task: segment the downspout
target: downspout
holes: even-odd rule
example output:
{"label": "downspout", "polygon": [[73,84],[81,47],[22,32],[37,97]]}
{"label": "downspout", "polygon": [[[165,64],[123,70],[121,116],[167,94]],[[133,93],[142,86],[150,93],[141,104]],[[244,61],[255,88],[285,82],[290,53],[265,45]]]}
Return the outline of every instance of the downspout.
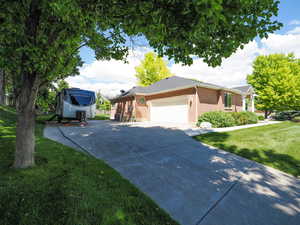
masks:
{"label": "downspout", "polygon": [[199,98],[198,97],[197,86],[195,87],[196,93],[196,101],[195,105],[196,109],[195,111],[196,113],[195,112],[196,116],[196,120],[195,120],[197,124],[198,120],[198,102]]}

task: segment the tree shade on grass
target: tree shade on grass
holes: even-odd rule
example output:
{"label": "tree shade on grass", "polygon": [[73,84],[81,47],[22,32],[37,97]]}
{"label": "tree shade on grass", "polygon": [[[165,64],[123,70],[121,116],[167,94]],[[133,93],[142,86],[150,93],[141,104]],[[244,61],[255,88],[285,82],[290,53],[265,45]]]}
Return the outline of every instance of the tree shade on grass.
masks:
{"label": "tree shade on grass", "polygon": [[12,169],[14,154],[16,116],[13,110],[0,106],[0,218],[0,224],[22,224],[26,225],[55,224],[65,224],[72,225],[77,224],[92,225],[96,224],[107,225],[141,225],[145,224],[162,225],[179,225],[174,221],[150,199],[142,193],[126,180],[121,177],[117,172],[100,160],[96,159],[65,146],[45,138],[42,135],[43,125],[39,123],[36,128],[36,159],[37,167],[30,168],[23,170]]}
{"label": "tree shade on grass", "polygon": [[51,1],[43,0],[10,1],[0,0],[0,41],[1,45],[0,58],[0,67],[9,73],[13,84],[18,113],[16,135],[15,168],[26,168],[35,165],[34,155],[35,143],[34,139],[35,117],[34,119],[36,101],[41,89],[48,86],[53,82],[79,73],[79,67],[83,65],[79,53],[80,47],[87,46],[93,49],[97,60],[125,59],[129,52],[128,39],[143,36],[154,50],[161,56],[166,56],[173,61],[191,65],[195,56],[202,57],[203,61],[212,66],[220,65],[223,58],[227,58],[238,49],[248,43],[256,37],[268,37],[268,33],[274,32],[283,25],[274,19],[278,12],[279,0],[252,0],[242,1],[238,0],[224,1],[220,0],[208,1],[198,0],[146,1],[100,0],[55,0]]}
{"label": "tree shade on grass", "polygon": [[207,144],[241,156],[275,168],[296,176],[300,176],[300,138],[299,140],[300,132],[300,124],[293,122],[285,122],[277,124],[264,126],[245,129],[238,130],[230,132],[214,133],[210,133],[197,136],[194,138],[197,140]]}
{"label": "tree shade on grass", "polygon": [[109,120],[110,118],[110,116],[105,114],[98,114],[93,118],[91,119],[94,120]]}

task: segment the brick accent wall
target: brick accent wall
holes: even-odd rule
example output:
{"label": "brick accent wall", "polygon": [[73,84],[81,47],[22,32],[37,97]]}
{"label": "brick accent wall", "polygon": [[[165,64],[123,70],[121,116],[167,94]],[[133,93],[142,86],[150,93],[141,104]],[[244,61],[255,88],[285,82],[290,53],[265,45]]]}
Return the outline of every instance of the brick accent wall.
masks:
{"label": "brick accent wall", "polygon": [[112,110],[111,111],[111,119],[115,119],[115,120],[127,122],[125,121],[131,121],[135,116],[135,109],[134,104],[135,106],[135,101],[134,97],[126,97],[128,98],[123,98],[118,100],[114,105]]}

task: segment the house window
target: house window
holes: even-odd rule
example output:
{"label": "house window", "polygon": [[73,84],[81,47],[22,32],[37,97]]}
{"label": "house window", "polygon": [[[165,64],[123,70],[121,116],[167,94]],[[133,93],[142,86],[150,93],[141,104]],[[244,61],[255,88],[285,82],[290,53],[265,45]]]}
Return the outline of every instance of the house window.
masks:
{"label": "house window", "polygon": [[231,108],[232,106],[232,94],[230,93],[225,93],[224,96],[224,104],[225,108]]}

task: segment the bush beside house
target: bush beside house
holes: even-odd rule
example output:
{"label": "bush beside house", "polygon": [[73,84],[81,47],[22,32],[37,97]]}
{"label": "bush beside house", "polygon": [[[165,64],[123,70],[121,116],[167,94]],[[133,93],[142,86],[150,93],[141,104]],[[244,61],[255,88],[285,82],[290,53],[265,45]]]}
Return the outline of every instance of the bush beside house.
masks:
{"label": "bush beside house", "polygon": [[233,117],[235,121],[235,125],[239,125],[254,124],[258,122],[258,118],[256,114],[252,112],[232,112],[231,114]]}
{"label": "bush beside house", "polygon": [[199,127],[202,122],[207,122],[211,123],[213,128],[228,127],[239,125],[254,124],[258,122],[258,118],[256,114],[251,112],[230,112],[232,113],[227,112],[217,111],[213,111],[211,112],[207,112],[198,117],[197,127],[198,125]]}
{"label": "bush beside house", "polygon": [[231,114],[229,113],[224,112],[220,111],[213,111],[211,112],[207,112],[199,116],[197,126],[200,126],[201,122],[208,122],[212,124],[212,127],[216,128],[219,127],[228,127],[233,126],[235,125],[235,121]]}

